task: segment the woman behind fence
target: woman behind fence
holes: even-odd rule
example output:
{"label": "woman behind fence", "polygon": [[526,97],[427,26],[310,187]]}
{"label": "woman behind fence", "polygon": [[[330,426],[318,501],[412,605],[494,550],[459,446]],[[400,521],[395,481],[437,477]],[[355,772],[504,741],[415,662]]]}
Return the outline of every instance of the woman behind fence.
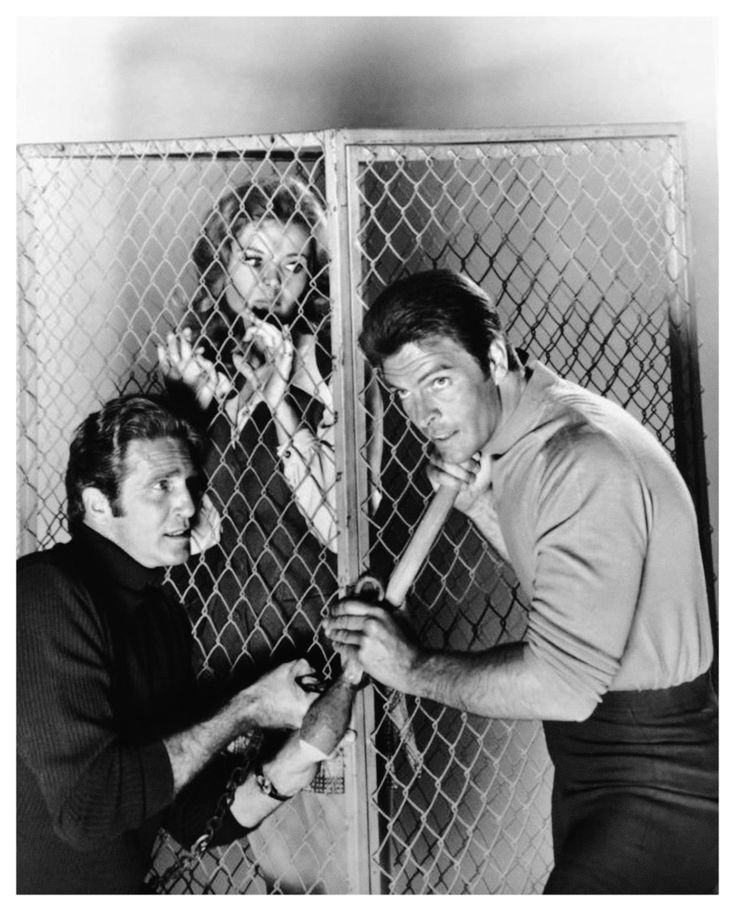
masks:
{"label": "woman behind fence", "polygon": [[[201,284],[179,334],[171,334],[159,349],[160,366],[169,388],[193,392],[213,445],[208,471],[211,497],[222,517],[222,542],[203,556],[188,588],[206,607],[197,631],[211,669],[234,663],[236,671],[254,674],[288,657],[308,655],[313,666],[327,672],[335,653],[318,634],[322,608],[336,593],[336,547],[334,434],[324,213],[312,193],[299,181],[284,178],[277,182],[243,185],[223,195],[207,219],[193,253]],[[297,798],[278,826],[263,827],[249,840],[270,889],[287,892],[345,892],[343,773],[340,762],[316,777],[312,792]]]}

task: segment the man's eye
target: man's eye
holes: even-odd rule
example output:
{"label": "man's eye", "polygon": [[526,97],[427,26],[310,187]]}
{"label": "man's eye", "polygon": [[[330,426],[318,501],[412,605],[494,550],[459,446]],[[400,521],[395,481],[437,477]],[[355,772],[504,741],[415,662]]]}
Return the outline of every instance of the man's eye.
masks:
{"label": "man's eye", "polygon": [[410,393],[408,390],[398,389],[394,389],[393,392],[394,397],[399,401],[405,401],[409,397]]}
{"label": "man's eye", "polygon": [[445,388],[450,385],[451,381],[450,377],[446,376],[441,376],[433,379],[431,384],[433,389],[437,390],[441,390]]}
{"label": "man's eye", "polygon": [[287,271],[293,274],[298,274],[305,270],[306,266],[304,262],[296,260],[298,261],[294,261],[285,263],[283,268]]}
{"label": "man's eye", "polygon": [[154,489],[158,491],[167,492],[170,488],[170,483],[168,479],[162,479],[154,484]]}

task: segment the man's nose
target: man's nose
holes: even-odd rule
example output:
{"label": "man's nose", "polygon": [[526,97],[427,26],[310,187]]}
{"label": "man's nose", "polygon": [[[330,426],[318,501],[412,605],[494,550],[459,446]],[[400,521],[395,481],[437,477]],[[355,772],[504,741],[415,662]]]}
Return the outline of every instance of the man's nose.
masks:
{"label": "man's nose", "polygon": [[432,403],[426,401],[422,395],[418,395],[414,397],[412,405],[412,412],[409,416],[418,429],[425,433],[428,429],[438,414],[438,411]]}
{"label": "man's nose", "polygon": [[196,511],[196,505],[189,489],[187,485],[183,485],[179,491],[175,503],[175,507],[176,511],[185,517],[191,518]]}

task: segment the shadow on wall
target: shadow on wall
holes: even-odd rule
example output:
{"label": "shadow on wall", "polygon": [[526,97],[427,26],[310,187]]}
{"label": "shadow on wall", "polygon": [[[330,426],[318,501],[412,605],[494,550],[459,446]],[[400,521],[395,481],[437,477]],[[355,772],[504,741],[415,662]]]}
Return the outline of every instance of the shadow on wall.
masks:
{"label": "shadow on wall", "polygon": [[[483,84],[491,83],[512,91],[512,80],[506,61],[489,71],[486,58],[479,74],[477,52],[468,39],[468,20],[414,19],[317,19],[170,19],[134,20],[128,25],[118,45],[116,107],[123,136],[126,123],[136,123],[144,136],[202,136],[304,131],[327,128],[401,128],[467,126],[469,109]],[[477,20],[486,33],[490,27],[487,19]],[[145,97],[147,109],[141,110],[140,99]]]}

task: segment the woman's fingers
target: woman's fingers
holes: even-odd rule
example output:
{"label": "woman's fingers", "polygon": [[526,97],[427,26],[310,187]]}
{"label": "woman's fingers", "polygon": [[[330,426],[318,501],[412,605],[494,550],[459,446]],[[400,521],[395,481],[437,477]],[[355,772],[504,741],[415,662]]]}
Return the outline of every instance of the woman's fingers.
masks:
{"label": "woman's fingers", "polygon": [[279,328],[271,324],[260,321],[258,324],[248,327],[244,334],[244,341],[247,342],[254,340],[261,345],[271,354],[276,354],[283,350],[287,350],[291,348],[292,344],[288,327]]}
{"label": "woman's fingers", "polygon": [[177,335],[173,332],[166,335],[167,352],[169,360],[172,365],[178,365],[181,359],[179,347],[179,341]]}
{"label": "woman's fingers", "polygon": [[248,381],[255,386],[258,384],[258,372],[256,368],[252,367],[244,355],[233,353],[232,358],[233,364],[238,371],[245,376]]}
{"label": "woman's fingers", "polygon": [[200,368],[202,373],[206,374],[208,378],[216,377],[217,373],[214,363],[203,355],[199,349],[193,353],[191,360]]}
{"label": "woman's fingers", "polygon": [[167,374],[171,367],[167,351],[163,344],[159,343],[156,345],[159,367],[164,374]]}
{"label": "woman's fingers", "polygon": [[193,334],[191,328],[186,327],[179,333],[171,332],[167,334],[166,339],[167,354],[172,364],[179,365],[187,363],[195,353],[192,345]]}

